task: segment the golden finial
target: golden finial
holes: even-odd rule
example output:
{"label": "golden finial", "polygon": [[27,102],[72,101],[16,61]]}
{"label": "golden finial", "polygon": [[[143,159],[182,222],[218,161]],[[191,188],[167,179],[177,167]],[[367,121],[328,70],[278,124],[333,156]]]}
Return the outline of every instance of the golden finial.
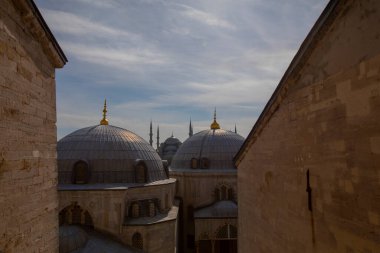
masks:
{"label": "golden finial", "polygon": [[104,102],[103,117],[101,121],[100,122],[101,125],[108,125],[108,120],[106,119],[107,107],[106,100],[105,98]]}
{"label": "golden finial", "polygon": [[215,130],[216,129],[220,129],[220,127],[216,120],[216,109],[215,107],[214,114],[214,120],[210,127],[211,127],[211,129]]}

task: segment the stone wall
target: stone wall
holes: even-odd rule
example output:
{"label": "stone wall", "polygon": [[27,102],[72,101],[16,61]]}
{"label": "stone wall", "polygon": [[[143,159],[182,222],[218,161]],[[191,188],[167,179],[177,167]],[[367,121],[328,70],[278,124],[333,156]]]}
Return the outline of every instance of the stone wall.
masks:
{"label": "stone wall", "polygon": [[[0,252],[58,252],[58,230],[57,207],[58,203],[56,187],[57,180],[56,165],[56,124],[55,69],[56,65],[47,51],[48,45],[43,46],[41,41],[46,38],[46,34],[33,14],[27,12],[29,7],[25,5],[26,1],[19,1],[1,0],[0,5]],[[30,14],[27,21],[26,14]]]}
{"label": "stone wall", "polygon": [[195,251],[187,247],[193,243],[188,242],[188,236],[194,236],[195,240],[195,234],[194,219],[191,218],[193,214],[188,212],[192,212],[199,208],[208,206],[215,202],[216,202],[215,189],[224,185],[233,189],[234,189],[234,197],[237,202],[236,175],[236,170],[227,170],[218,172],[209,170],[196,170],[194,171],[188,171],[184,172],[178,171],[170,171],[170,176],[177,179],[177,186],[176,196],[182,200],[182,209],[180,212],[182,216],[182,223],[179,227],[182,231],[178,234],[183,237],[179,239],[182,245],[180,246],[184,248],[184,252],[190,252]]}
{"label": "stone wall", "polygon": [[172,220],[168,221],[149,225],[141,225],[127,226],[123,227],[122,238],[123,242],[133,246],[132,238],[135,233],[140,233],[143,239],[143,248],[144,252],[163,253],[170,253],[177,252],[176,237],[177,239],[176,231],[177,227],[176,220]]}
{"label": "stone wall", "polygon": [[118,236],[120,233],[122,224],[125,216],[123,215],[125,190],[102,190],[62,191],[59,191],[59,211],[61,211],[74,203],[79,206],[85,211],[88,211],[92,219],[94,228],[99,231],[101,231]]}
{"label": "stone wall", "polygon": [[[283,92],[256,127],[255,134],[251,136],[251,142],[238,162],[238,189],[239,201],[238,244],[239,252],[361,252],[372,253],[379,252],[380,246],[380,58],[380,1],[340,1],[337,10],[322,28],[318,38],[315,38],[311,54],[291,78],[282,86]],[[310,178],[311,197],[307,194],[307,170]]]}

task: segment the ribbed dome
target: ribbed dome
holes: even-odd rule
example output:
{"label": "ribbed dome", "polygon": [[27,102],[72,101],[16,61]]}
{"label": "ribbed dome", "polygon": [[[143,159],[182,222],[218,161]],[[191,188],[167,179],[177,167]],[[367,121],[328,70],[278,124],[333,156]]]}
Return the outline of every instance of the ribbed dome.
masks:
{"label": "ribbed dome", "polygon": [[222,129],[211,129],[199,132],[188,139],[183,143],[173,158],[171,165],[171,169],[174,170],[188,169],[195,168],[192,162],[195,158],[198,164],[196,168],[219,169],[234,169],[233,158],[240,148],[244,141],[243,137],[231,131],[227,131]]}
{"label": "ribbed dome", "polygon": [[181,144],[181,141],[177,138],[173,136],[170,136],[172,137],[167,138],[164,143],[168,145],[174,145]]}
{"label": "ribbed dome", "polygon": [[136,164],[140,161],[144,162],[146,167],[146,177],[148,182],[166,179],[167,177],[160,158],[156,151],[143,139],[137,135],[125,129],[109,125],[98,125],[80,129],[66,136],[59,141],[57,145],[59,180],[60,183],[71,183],[73,180],[73,171],[74,165],[81,162],[90,169],[88,183],[132,183],[136,182]]}

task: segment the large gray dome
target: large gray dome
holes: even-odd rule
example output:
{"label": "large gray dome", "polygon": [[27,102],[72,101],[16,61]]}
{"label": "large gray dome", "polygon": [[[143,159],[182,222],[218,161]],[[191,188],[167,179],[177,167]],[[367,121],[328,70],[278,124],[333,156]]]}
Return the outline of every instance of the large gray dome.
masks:
{"label": "large gray dome", "polygon": [[137,181],[136,176],[136,166],[142,163],[145,169],[143,175],[147,182],[161,180],[167,178],[161,159],[155,150],[143,139],[137,135],[125,129],[109,125],[98,125],[80,129],[66,136],[57,143],[59,183],[73,183],[73,171],[76,164],[81,163],[88,173],[86,183],[134,183]]}
{"label": "large gray dome", "polygon": [[211,129],[209,130],[205,130],[198,133],[187,139],[181,146],[173,158],[171,165],[171,170],[192,169],[234,169],[233,158],[240,148],[244,141],[243,137],[234,132],[221,129]]}

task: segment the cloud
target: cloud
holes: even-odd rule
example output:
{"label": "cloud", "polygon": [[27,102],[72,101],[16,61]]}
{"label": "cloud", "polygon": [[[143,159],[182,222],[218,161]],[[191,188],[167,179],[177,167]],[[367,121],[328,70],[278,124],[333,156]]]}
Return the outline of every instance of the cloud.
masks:
{"label": "cloud", "polygon": [[234,26],[229,22],[216,16],[216,15],[190,7],[185,5],[180,5],[186,10],[182,11],[183,15],[189,18],[210,26],[223,28],[228,29],[235,29],[235,26]]}
{"label": "cloud", "polygon": [[49,26],[53,27],[54,32],[62,33],[70,35],[74,35],[81,36],[91,35],[92,38],[97,37],[107,37],[111,36],[116,37],[127,37],[130,39],[136,39],[139,37],[137,35],[130,33],[124,30],[116,29],[102,24],[93,20],[87,19],[79,16],[72,13],[47,9],[42,10],[45,18],[49,21]]}
{"label": "cloud", "polygon": [[115,67],[121,69],[130,69],[136,67],[136,65],[160,65],[165,64],[169,62],[169,58],[161,53],[150,51],[152,50],[141,48],[131,48],[127,49],[119,48],[109,48],[98,46],[90,46],[82,44],[64,43],[64,48],[72,55],[76,58],[82,61],[103,65],[111,67]]}
{"label": "cloud", "polygon": [[109,117],[111,124],[129,129],[147,139],[151,117],[155,127],[159,122],[162,138],[170,135],[172,130],[183,141],[187,136],[189,118],[192,117],[196,132],[208,128],[212,119],[213,107],[217,107],[219,124],[226,129],[233,129],[236,122],[239,131],[243,136],[247,135],[276,86],[294,54],[323,7],[321,3],[316,4],[311,0],[298,0],[293,3],[284,3],[279,9],[276,1],[260,0],[250,1],[242,0],[217,2],[197,0],[177,2],[173,0],[161,1],[148,0],[134,1],[69,0],[65,1],[45,0],[35,0],[45,18],[69,59],[69,63],[62,69],[57,71],[57,88],[58,132],[60,137],[78,128],[98,124],[100,119],[103,100],[106,96],[109,104]]}
{"label": "cloud", "polygon": [[107,1],[101,0],[78,0],[76,1],[82,2],[86,4],[90,4],[97,7],[104,8],[114,8],[118,6],[119,6],[117,1],[111,0],[105,0]]}

